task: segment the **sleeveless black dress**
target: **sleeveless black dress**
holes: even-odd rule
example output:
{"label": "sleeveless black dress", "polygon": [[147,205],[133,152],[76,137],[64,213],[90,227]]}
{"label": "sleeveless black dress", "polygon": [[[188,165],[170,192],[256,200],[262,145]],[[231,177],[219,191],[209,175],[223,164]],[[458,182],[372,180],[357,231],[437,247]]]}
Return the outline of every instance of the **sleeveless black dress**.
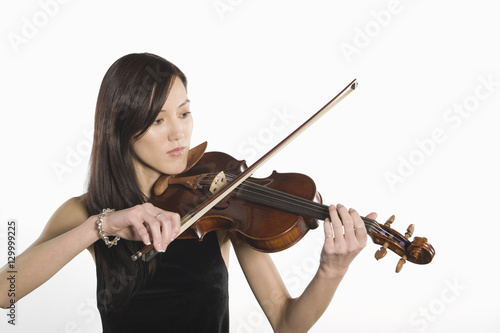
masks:
{"label": "sleeveless black dress", "polygon": [[[135,295],[124,309],[118,312],[106,311],[102,304],[98,304],[104,333],[145,332],[165,333],[190,332],[229,332],[228,291],[228,272],[221,254],[216,232],[209,232],[201,243],[196,239],[184,240],[176,240],[169,245],[166,252],[159,254],[161,258],[152,281]],[[98,281],[97,290],[103,290]],[[101,271],[97,266],[97,275]]]}

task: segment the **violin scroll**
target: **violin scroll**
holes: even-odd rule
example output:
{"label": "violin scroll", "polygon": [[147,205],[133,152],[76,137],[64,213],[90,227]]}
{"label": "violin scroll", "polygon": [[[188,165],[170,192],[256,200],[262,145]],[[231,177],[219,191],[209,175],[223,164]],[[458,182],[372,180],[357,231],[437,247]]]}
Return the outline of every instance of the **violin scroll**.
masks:
{"label": "violin scroll", "polygon": [[414,224],[410,224],[404,236],[399,233],[390,227],[395,219],[394,215],[388,219],[384,225],[380,224],[374,220],[363,218],[368,232],[374,243],[382,246],[375,254],[375,258],[378,260],[384,257],[387,253],[387,248],[399,255],[401,258],[398,263],[396,268],[396,272],[400,272],[404,264],[408,261],[418,264],[426,264],[432,261],[435,254],[435,251],[431,244],[430,245],[425,237],[415,237],[413,241],[409,240],[414,231]]}

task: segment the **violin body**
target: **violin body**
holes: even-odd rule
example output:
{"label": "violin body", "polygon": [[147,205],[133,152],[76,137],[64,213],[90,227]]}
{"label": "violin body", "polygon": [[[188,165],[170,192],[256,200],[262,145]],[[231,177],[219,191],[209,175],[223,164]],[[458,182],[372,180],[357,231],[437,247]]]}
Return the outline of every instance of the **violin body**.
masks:
{"label": "violin body", "polygon": [[[243,195],[237,190],[228,195],[182,234],[177,238],[197,238],[201,240],[210,231],[221,229],[228,230],[235,243],[246,243],[255,249],[264,252],[277,252],[288,248],[295,244],[306,234],[308,230],[317,228],[319,224],[318,219],[308,216],[303,216],[290,213],[271,207],[249,201],[247,197]],[[195,165],[185,172],[174,177],[183,181],[170,183],[162,193],[151,198],[153,204],[165,210],[176,212],[183,216],[189,212],[213,194],[208,190],[214,174],[218,174],[222,170],[227,175],[238,175],[247,168],[245,161],[240,161],[227,154],[220,152],[206,152]],[[321,203],[321,196],[317,193],[314,181],[308,176],[297,173],[279,173],[274,171],[268,178],[248,178],[246,182],[296,196],[307,200]],[[265,202],[273,198],[264,198]]]}

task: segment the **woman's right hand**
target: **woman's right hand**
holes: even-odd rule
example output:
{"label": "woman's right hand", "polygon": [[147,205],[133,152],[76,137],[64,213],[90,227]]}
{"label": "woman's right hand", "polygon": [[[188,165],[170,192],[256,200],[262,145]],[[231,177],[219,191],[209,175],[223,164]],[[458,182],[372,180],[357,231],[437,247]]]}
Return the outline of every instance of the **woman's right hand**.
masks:
{"label": "woman's right hand", "polygon": [[180,215],[176,213],[166,211],[159,208],[150,203],[145,203],[130,208],[106,214],[103,220],[103,229],[107,235],[119,236],[121,238],[138,241],[142,240],[147,245],[153,243],[155,250],[159,252],[164,252],[169,244],[180,233]]}

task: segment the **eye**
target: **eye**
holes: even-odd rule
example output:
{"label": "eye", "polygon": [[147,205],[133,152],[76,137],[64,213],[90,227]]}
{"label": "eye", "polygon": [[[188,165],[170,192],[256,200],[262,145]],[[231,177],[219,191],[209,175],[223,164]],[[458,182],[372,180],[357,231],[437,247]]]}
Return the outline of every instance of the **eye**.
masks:
{"label": "eye", "polygon": [[161,124],[164,120],[163,118],[160,118],[156,119],[153,123],[153,125],[157,125]]}
{"label": "eye", "polygon": [[189,111],[185,112],[184,112],[180,114],[180,117],[183,119],[188,118],[190,116],[191,112]]}

